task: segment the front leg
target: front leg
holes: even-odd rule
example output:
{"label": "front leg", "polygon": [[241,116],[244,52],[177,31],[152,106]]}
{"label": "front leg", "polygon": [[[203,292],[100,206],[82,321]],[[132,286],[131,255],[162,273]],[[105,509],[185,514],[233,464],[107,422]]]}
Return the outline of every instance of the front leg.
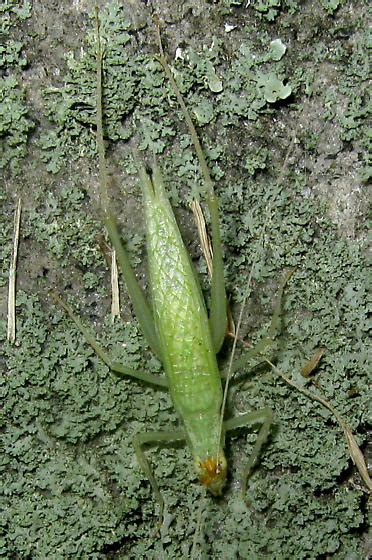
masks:
{"label": "front leg", "polygon": [[148,479],[160,508],[159,515],[159,520],[157,529],[164,531],[167,529],[166,515],[164,514],[165,504],[157,482],[150,464],[142,448],[142,446],[149,443],[185,440],[185,433],[182,431],[157,431],[153,432],[142,432],[135,435],[133,442],[138,463],[144,473]]}
{"label": "front leg", "polygon": [[262,448],[268,437],[273,418],[273,414],[272,410],[268,408],[263,409],[250,413],[243,414],[243,415],[226,420],[223,425],[225,432],[250,425],[261,424],[256,441],[247,464],[244,469],[242,476],[242,493],[243,499],[245,499],[248,479],[252,471],[258,460]]}

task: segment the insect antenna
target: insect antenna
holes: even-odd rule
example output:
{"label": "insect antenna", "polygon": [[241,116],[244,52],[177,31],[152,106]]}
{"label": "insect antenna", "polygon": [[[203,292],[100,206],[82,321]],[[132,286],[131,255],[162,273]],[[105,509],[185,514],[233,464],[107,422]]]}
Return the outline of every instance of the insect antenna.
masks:
{"label": "insect antenna", "polygon": [[[227,371],[225,384],[223,394],[223,398],[221,406],[220,422],[219,426],[218,437],[216,444],[216,451],[218,454],[218,451],[223,434],[223,425],[225,412],[227,403],[227,399],[230,381],[231,381],[234,373],[233,370],[233,364],[242,323],[244,313],[246,308],[247,300],[250,294],[252,279],[255,267],[256,267],[259,253],[257,251],[254,256],[254,257],[248,277],[247,284],[241,305],[237,323],[233,333],[232,332],[233,340],[233,345],[230,354]],[[269,218],[265,221],[260,238],[260,243],[263,250],[266,228],[267,224],[270,220],[270,211],[268,208]]]}

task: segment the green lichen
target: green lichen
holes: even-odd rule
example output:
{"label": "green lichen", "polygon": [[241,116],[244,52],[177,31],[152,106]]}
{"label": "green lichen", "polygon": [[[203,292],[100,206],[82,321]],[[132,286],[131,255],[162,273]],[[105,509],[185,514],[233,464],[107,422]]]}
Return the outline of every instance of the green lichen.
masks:
{"label": "green lichen", "polygon": [[13,173],[19,170],[19,161],[27,154],[27,144],[29,133],[33,126],[28,117],[28,109],[25,103],[25,95],[19,88],[17,79],[14,77],[2,78],[0,85],[0,137],[2,141],[0,151],[0,169],[3,169],[9,165]]}
{"label": "green lichen", "polygon": [[[158,373],[161,367],[146,347],[122,288],[122,318],[112,323],[109,313],[107,269],[95,238],[103,229],[95,217],[94,186],[95,151],[94,136],[95,45],[93,31],[88,37],[81,57],[70,56],[63,87],[46,94],[53,128],[45,143],[44,156],[51,171],[62,169],[66,174],[47,175],[42,190],[36,190],[22,226],[20,273],[37,258],[41,267],[23,277],[17,296],[17,345],[6,345],[4,320],[0,332],[4,353],[1,391],[3,400],[1,477],[3,486],[0,551],[4,558],[156,558],[212,558],[308,558],[365,559],[363,542],[366,520],[365,494],[360,480],[353,470],[342,431],[331,413],[290,387],[270,369],[252,371],[231,387],[227,413],[238,414],[270,405],[276,417],[268,444],[249,483],[248,505],[241,500],[238,481],[257,434],[243,429],[228,438],[229,480],[224,496],[217,500],[205,495],[194,479],[187,446],[153,447],[147,451],[168,507],[168,532],[161,539],[154,536],[156,505],[148,482],[137,464],[132,443],[133,434],[146,430],[176,429],[177,421],[168,393],[128,380],[117,381],[81,338],[71,321],[48,299],[48,289],[54,282],[97,333],[99,339],[117,361]],[[302,12],[281,1],[274,27],[260,16],[275,8],[272,2],[257,2],[229,35],[218,27],[188,43],[174,65],[176,78],[194,115],[215,178],[220,202],[227,282],[235,316],[246,292],[248,275],[254,261],[250,299],[245,312],[241,335],[253,345],[268,328],[276,286],[285,269],[296,268],[285,293],[282,331],[274,353],[278,367],[298,383],[324,395],[347,421],[361,446],[366,441],[368,373],[367,348],[367,298],[363,214],[356,229],[345,233],[342,221],[332,221],[332,196],[319,190],[319,176],[330,184],[346,169],[339,167],[351,149],[361,161],[364,155],[366,117],[364,110],[365,73],[362,23],[339,8],[321,29],[318,18],[309,20],[308,33],[297,50],[287,36],[288,22],[300,36]],[[105,128],[115,205],[132,258],[142,280],[144,254],[140,204],[136,205],[133,164],[126,140],[133,135],[136,146],[157,152],[187,244],[207,286],[207,272],[200,258],[186,203],[201,189],[198,165],[173,95],[154,56],[157,51],[151,26],[134,31],[120,3],[112,1],[101,15],[105,47]],[[292,87],[292,94],[273,103],[256,87],[259,75],[271,75]],[[336,86],[318,87],[315,69],[307,63],[313,54],[319,67],[336,64],[343,69]],[[11,250],[11,219],[1,229],[2,290],[5,294],[6,265]],[[327,348],[312,383],[298,372],[318,347]],[[322,131],[332,123],[337,153],[323,141]],[[298,122],[308,102],[314,102],[303,132]],[[358,41],[338,36],[345,26],[357,35]],[[120,199],[115,196],[115,176],[123,185]],[[336,157],[338,167],[320,166]],[[174,24],[183,38],[183,20]],[[209,87],[216,76],[223,88]],[[164,29],[165,38],[172,33],[172,25]],[[70,177],[65,167],[66,158],[72,169]],[[258,12],[256,5],[267,6],[266,12]]]}
{"label": "green lichen", "polygon": [[274,21],[279,12],[282,5],[282,0],[255,0],[253,3],[253,7],[260,15],[260,16],[269,21]]}
{"label": "green lichen", "polygon": [[[164,108],[169,93],[160,64],[151,56],[144,55],[135,49],[122,6],[113,2],[108,17],[102,22],[102,32],[105,49],[105,131],[107,138],[115,141],[128,139],[136,130],[140,137],[138,145],[141,150],[150,150],[156,153],[162,153],[169,139],[175,136],[177,127]],[[221,54],[221,40],[213,36],[201,53],[189,48],[176,60],[175,71],[182,94],[190,94],[190,99],[197,121],[202,125],[215,121],[222,115],[225,124],[232,124],[235,113],[237,121],[242,115],[256,120],[258,111],[264,108],[266,104],[288,97],[292,91],[290,85],[285,85],[278,75],[283,73],[283,66],[274,64],[281,59],[285,51],[284,43],[274,41],[259,53],[250,50],[249,40],[243,42],[227,73],[221,74],[218,67]],[[68,61],[69,72],[66,78],[66,87],[62,90],[50,90],[46,92],[50,102],[50,116],[57,126],[41,140],[49,171],[58,172],[67,153],[74,158],[94,154],[95,98],[95,41],[93,32],[88,36],[83,55],[78,60],[71,54]],[[266,74],[259,69],[270,62],[271,71]],[[205,92],[211,92],[216,95],[209,100],[205,98]],[[192,172],[194,176],[197,168],[194,164]],[[84,155],[80,150],[84,141]]]}
{"label": "green lichen", "polygon": [[290,86],[285,84],[272,73],[267,74],[259,74],[257,77],[257,87],[260,93],[265,100],[269,103],[275,103],[276,101],[285,99],[290,96],[292,90]]}
{"label": "green lichen", "polygon": [[0,7],[1,18],[0,23],[0,38],[2,39],[0,49],[0,67],[2,74],[0,86],[0,170],[9,166],[12,173],[18,173],[20,161],[27,155],[27,143],[30,131],[35,127],[29,117],[29,110],[26,104],[25,93],[19,85],[19,80],[16,73],[27,65],[27,60],[24,54],[22,42],[13,39],[12,34],[19,24],[31,16],[31,6],[29,2],[7,1]]}
{"label": "green lichen", "polygon": [[[136,52],[129,33],[130,25],[125,15],[124,7],[116,2],[111,2],[101,25],[102,39],[105,51],[104,63],[105,67],[105,133],[110,141],[125,140],[132,136],[134,129],[133,121],[127,117],[133,115],[136,119],[136,108],[141,97],[145,108],[141,114],[142,136],[142,149],[150,148],[157,152],[161,151],[161,138],[174,133],[171,129],[167,131],[165,122],[159,124],[164,113],[159,103],[157,113],[147,114],[146,106],[154,106],[157,100],[159,87],[163,81],[159,66],[151,57]],[[72,52],[68,59],[68,71],[65,89],[47,89],[46,94],[49,105],[49,114],[56,127],[41,139],[41,145],[44,151],[43,156],[49,171],[56,172],[60,169],[67,154],[71,157],[76,158],[95,154],[95,104],[96,78],[95,33],[93,29],[87,37],[83,55],[77,59]],[[80,152],[83,144],[85,153]]]}
{"label": "green lichen", "polygon": [[321,5],[323,6],[327,13],[332,14],[339,8],[342,3],[341,0],[321,0]]}

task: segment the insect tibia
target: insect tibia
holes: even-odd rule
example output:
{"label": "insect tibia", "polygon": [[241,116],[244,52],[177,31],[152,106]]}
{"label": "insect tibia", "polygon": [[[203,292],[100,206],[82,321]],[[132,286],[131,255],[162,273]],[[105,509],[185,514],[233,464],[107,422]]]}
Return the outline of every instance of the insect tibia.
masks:
{"label": "insect tibia", "polygon": [[226,481],[227,469],[227,464],[226,459],[222,450],[220,450],[218,457],[208,457],[203,460],[197,459],[195,463],[195,467],[199,477],[200,482],[215,496],[221,495]]}

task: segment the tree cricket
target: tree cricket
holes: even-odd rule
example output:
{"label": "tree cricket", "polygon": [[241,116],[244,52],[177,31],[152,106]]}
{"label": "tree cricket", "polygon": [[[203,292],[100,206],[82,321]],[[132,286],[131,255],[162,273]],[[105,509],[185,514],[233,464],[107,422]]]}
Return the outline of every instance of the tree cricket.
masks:
{"label": "tree cricket", "polygon": [[[158,57],[180,106],[195,148],[205,186],[205,201],[209,209],[211,224],[212,267],[210,312],[208,312],[197,275],[185,246],[166,192],[159,166],[155,163],[150,171],[141,165],[139,176],[144,200],[149,278],[150,305],[136,279],[110,207],[103,130],[103,55],[97,14],[97,94],[96,98],[97,136],[97,148],[99,161],[100,204],[109,238],[115,250],[120,268],[137,318],[148,345],[161,362],[166,375],[160,376],[144,371],[139,371],[113,361],[67,304],[59,301],[97,354],[116,375],[132,377],[142,382],[168,388],[174,406],[180,419],[181,429],[173,432],[147,432],[136,435],[134,442],[137,460],[150,482],[160,508],[160,517],[163,517],[164,501],[142,446],[154,442],[186,440],[191,452],[196,473],[202,485],[215,496],[221,495],[227,477],[227,462],[224,452],[225,432],[244,426],[261,424],[259,432],[244,474],[244,482],[257,461],[268,436],[273,417],[271,409],[267,408],[224,420],[226,401],[229,382],[235,370],[249,359],[259,356],[272,341],[279,327],[280,301],[288,275],[280,284],[278,297],[268,334],[233,365],[231,358],[227,375],[219,373],[216,356],[220,350],[227,332],[227,303],[224,278],[218,203],[210,172],[194,124],[165,57],[158,27],[158,38],[160,53]],[[235,337],[232,355],[236,344]]]}

